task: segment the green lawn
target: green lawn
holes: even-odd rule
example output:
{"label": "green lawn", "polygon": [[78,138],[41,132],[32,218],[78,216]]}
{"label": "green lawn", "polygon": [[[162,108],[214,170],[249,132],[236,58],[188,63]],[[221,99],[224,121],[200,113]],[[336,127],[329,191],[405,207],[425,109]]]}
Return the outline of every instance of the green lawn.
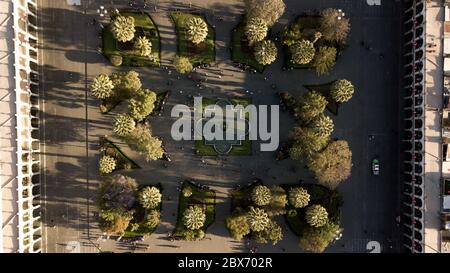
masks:
{"label": "green lawn", "polygon": [[109,140],[105,137],[100,137],[100,142],[101,156],[106,155],[110,156],[116,159],[116,163],[117,167],[116,167],[115,171],[125,169],[137,169],[141,168],[140,166],[122,152],[113,142]]}
{"label": "green lawn", "polygon": [[179,196],[179,202],[177,220],[176,226],[173,234],[175,238],[179,238],[183,239],[183,233],[186,229],[184,225],[182,220],[184,212],[188,206],[193,205],[198,205],[205,206],[206,219],[204,225],[201,229],[206,233],[207,228],[214,222],[215,218],[215,201],[216,195],[214,191],[210,190],[203,190],[185,181],[182,186],[182,190],[183,189],[188,186],[192,188],[192,195],[189,197],[183,197],[183,192],[181,189]]}
{"label": "green lawn", "polygon": [[132,50],[120,50],[118,42],[114,38],[108,26],[104,28],[102,33],[103,41],[103,53],[108,59],[112,55],[120,55],[123,59],[122,66],[131,66],[136,67],[160,65],[161,60],[160,45],[160,39],[159,30],[148,13],[142,12],[123,11],[119,13],[124,16],[132,16],[135,20],[136,33],[137,35],[141,29],[144,36],[150,40],[152,44],[152,49],[151,58],[135,55]]}
{"label": "green lawn", "polygon": [[[308,206],[315,204],[319,204],[326,208],[330,222],[331,221],[337,224],[340,220],[340,208],[343,204],[342,197],[337,191],[333,191],[323,186],[315,184],[297,184],[295,185],[281,185],[286,191],[288,193],[290,188],[297,187],[302,187],[307,190],[310,195],[310,201]],[[292,232],[300,237],[304,230],[310,226],[305,219],[305,214],[306,208],[302,208],[300,209],[296,209],[298,215],[291,215],[290,216],[288,212],[285,217],[289,227],[292,231]],[[288,204],[287,211],[295,209]]]}
{"label": "green lawn", "polygon": [[338,115],[338,112],[340,104],[332,99],[330,94],[330,90],[332,85],[335,81],[319,85],[305,85],[304,87],[309,90],[311,91],[313,90],[319,92],[326,98],[328,102],[327,105],[327,109],[332,113],[335,115]]}
{"label": "green lawn", "polygon": [[[177,34],[177,48],[179,56],[188,57],[190,61],[194,67],[198,66],[202,64],[209,64],[215,62],[215,31],[213,27],[209,24],[204,16],[196,14],[188,13],[177,12],[173,12],[169,14],[175,26]],[[195,45],[186,39],[185,30],[185,25],[187,21],[194,17],[198,17],[203,19],[207,23],[208,27],[208,34],[206,40],[199,45]]]}
{"label": "green lawn", "polygon": [[247,42],[245,36],[244,30],[245,24],[245,19],[244,17],[237,27],[233,29],[232,34],[232,40],[231,57],[233,62],[251,66],[256,70],[261,73],[264,71],[265,66],[258,63],[255,59],[253,55],[253,49],[247,46]]}

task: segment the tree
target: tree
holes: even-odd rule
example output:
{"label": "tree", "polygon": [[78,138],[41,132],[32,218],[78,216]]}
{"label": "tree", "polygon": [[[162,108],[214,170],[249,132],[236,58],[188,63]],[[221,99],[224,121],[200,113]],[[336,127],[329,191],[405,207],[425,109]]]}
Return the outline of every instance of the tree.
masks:
{"label": "tree", "polygon": [[129,16],[121,16],[119,15],[115,17],[114,18],[111,23],[111,31],[115,39],[121,42],[126,42],[130,41],[134,38],[135,28],[135,21],[133,17]]}
{"label": "tree", "polygon": [[118,136],[122,137],[126,137],[131,134],[134,130],[136,126],[136,122],[134,120],[131,116],[122,114],[119,114],[115,117],[113,125],[113,130]]}
{"label": "tree", "polygon": [[272,63],[276,60],[278,51],[277,50],[276,46],[272,41],[268,40],[263,40],[265,41],[258,42],[255,47],[254,50],[254,56],[257,62],[262,65],[268,65]]}
{"label": "tree", "polygon": [[274,221],[271,220],[268,225],[267,228],[261,231],[252,233],[254,239],[259,243],[266,243],[271,242],[273,246],[274,245],[278,244],[277,243],[283,239],[283,234],[282,229],[280,225]]}
{"label": "tree", "polygon": [[252,191],[251,196],[252,201],[258,206],[264,206],[269,204],[271,200],[271,193],[269,188],[265,186],[261,185],[257,185],[259,186],[255,186]]}
{"label": "tree", "polygon": [[297,208],[301,208],[306,207],[309,203],[310,199],[310,195],[307,191],[307,190],[301,187],[294,187],[296,188],[291,188],[289,191],[289,202],[293,207]]}
{"label": "tree", "polygon": [[121,55],[111,55],[110,57],[110,61],[112,65],[118,67],[116,66],[121,66],[123,62],[123,59]]}
{"label": "tree", "polygon": [[324,151],[313,156],[308,164],[309,169],[313,172],[319,183],[331,189],[335,189],[340,183],[350,177],[352,164],[352,153],[347,142],[342,140],[334,141],[328,145]]}
{"label": "tree", "polygon": [[186,38],[194,44],[199,44],[203,42],[206,38],[208,34],[208,26],[204,19],[199,17],[193,17],[186,22]]}
{"label": "tree", "polygon": [[193,191],[192,193],[192,188],[189,186],[184,186],[183,190],[182,191],[183,197],[188,198],[192,195]]}
{"label": "tree", "polygon": [[334,125],[333,120],[329,117],[323,114],[321,114],[314,118],[314,119],[311,123],[311,127],[316,135],[320,137],[329,137],[332,133],[334,129]]}
{"label": "tree", "polygon": [[306,40],[302,40],[298,42],[297,42],[290,46],[290,50],[292,57],[291,61],[296,64],[307,64],[311,62],[314,58],[315,54],[315,50],[314,45],[311,41]]}
{"label": "tree", "polygon": [[264,208],[267,213],[270,217],[274,216],[283,215],[287,212],[285,208],[287,204],[287,200],[286,191],[281,187],[277,185],[272,185],[271,187],[270,185],[271,198],[270,203],[266,206]]}
{"label": "tree", "polygon": [[265,229],[269,226],[270,222],[270,219],[268,215],[264,210],[259,208],[255,208],[251,206],[247,215],[249,224],[251,230],[256,232],[261,231]]}
{"label": "tree", "polygon": [[335,41],[341,43],[345,42],[346,39],[350,30],[350,26],[349,19],[342,16],[338,10],[332,8],[328,8],[321,12],[320,25],[320,30],[322,33],[325,40],[331,41]]}
{"label": "tree", "polygon": [[319,115],[324,112],[325,108],[328,103],[325,97],[316,91],[311,91],[304,94],[299,98],[297,107],[294,109],[296,117],[301,119],[305,123],[309,122]]}
{"label": "tree", "polygon": [[290,157],[294,160],[302,160],[306,163],[310,162],[311,159],[314,155],[325,147],[329,141],[329,137],[321,137],[316,135],[314,131],[310,128],[306,128],[294,127],[293,131],[291,132],[290,136],[293,141],[293,144],[289,151]]}
{"label": "tree", "polygon": [[146,187],[140,191],[139,196],[139,201],[143,208],[148,209],[153,209],[157,208],[159,204],[160,204],[162,199],[162,195],[160,191],[157,187],[152,186],[148,186]]}
{"label": "tree", "polygon": [[133,211],[124,212],[120,210],[114,209],[107,210],[103,210],[99,212],[100,219],[99,223],[100,225],[100,229],[104,232],[111,234],[116,234],[123,235],[133,217]]}
{"label": "tree", "polygon": [[174,60],[174,64],[175,68],[179,73],[184,74],[188,73],[193,70],[193,66],[189,59],[189,58],[186,57],[176,56]]}
{"label": "tree", "polygon": [[164,149],[162,147],[162,143],[159,139],[152,136],[151,132],[149,127],[143,124],[138,124],[132,134],[128,135],[125,139],[130,148],[136,151],[145,156],[147,161],[161,159],[164,153]]}
{"label": "tree", "polygon": [[104,74],[101,74],[94,78],[93,81],[90,86],[91,91],[93,96],[99,99],[106,99],[112,96],[114,87],[115,87],[112,80],[111,81],[110,77]]}
{"label": "tree", "polygon": [[249,19],[245,27],[245,34],[250,45],[253,45],[254,43],[262,41],[267,36],[268,28],[266,24],[261,18],[255,17]]}
{"label": "tree", "polygon": [[266,22],[267,26],[270,27],[282,16],[285,10],[285,3],[281,0],[245,0],[246,10],[247,14],[247,18],[259,18]]}
{"label": "tree", "polygon": [[111,79],[113,82],[115,88],[114,89],[117,96],[121,98],[129,98],[137,91],[141,89],[142,85],[138,73],[134,71],[130,71],[126,72],[120,72],[114,73],[111,75]]}
{"label": "tree", "polygon": [[312,63],[312,65],[316,71],[318,75],[323,75],[328,74],[328,73],[335,64],[336,60],[337,53],[337,49],[334,47],[324,46],[320,46],[317,53],[316,53]]}
{"label": "tree", "polygon": [[183,215],[183,222],[186,228],[193,230],[195,230],[199,229],[203,227],[206,220],[206,215],[202,208],[199,206],[189,206],[185,211]]}
{"label": "tree", "polygon": [[242,238],[250,233],[250,227],[247,220],[247,215],[239,208],[237,208],[233,213],[233,214],[226,219],[226,226],[229,231],[234,239],[238,240],[242,240]]}
{"label": "tree", "polygon": [[300,30],[300,25],[295,23],[290,26],[291,27],[287,27],[282,31],[281,35],[282,39],[282,44],[289,47],[291,46],[301,39],[302,35],[302,34]]}
{"label": "tree", "polygon": [[141,121],[145,119],[149,115],[150,115],[154,108],[154,104],[157,97],[155,93],[147,89],[141,89],[136,92],[135,96],[128,101],[128,109],[131,116],[137,121]]}
{"label": "tree", "polygon": [[102,174],[107,174],[111,173],[115,170],[116,166],[116,161],[113,157],[105,155],[101,157],[99,161],[99,172]]}
{"label": "tree", "polygon": [[149,229],[153,229],[157,227],[159,225],[161,216],[160,212],[157,210],[151,210],[146,213],[144,220],[144,226]]}
{"label": "tree", "polygon": [[307,223],[311,226],[316,227],[320,227],[325,225],[328,221],[328,214],[326,210],[323,206],[319,205],[312,205],[306,209],[305,216]]}
{"label": "tree", "polygon": [[99,200],[98,200],[100,209],[106,210],[113,209],[117,210],[121,210],[125,212],[132,208],[136,200],[137,184],[135,180],[129,177],[121,175],[117,175],[110,178],[105,181],[100,185],[99,193]]}
{"label": "tree", "polygon": [[330,93],[333,100],[337,102],[342,103],[349,101],[352,97],[354,93],[354,88],[353,84],[349,80],[343,79],[342,80],[338,80],[333,83],[331,87]]}
{"label": "tree", "polygon": [[318,228],[314,227],[310,227],[305,230],[300,237],[299,243],[300,247],[306,251],[310,251],[316,253],[322,253],[326,248],[338,235],[342,230],[336,223],[329,222],[323,226]]}
{"label": "tree", "polygon": [[152,51],[152,44],[146,37],[142,36],[135,41],[134,46],[135,51],[139,54],[138,55],[146,57],[150,56],[150,55]]}

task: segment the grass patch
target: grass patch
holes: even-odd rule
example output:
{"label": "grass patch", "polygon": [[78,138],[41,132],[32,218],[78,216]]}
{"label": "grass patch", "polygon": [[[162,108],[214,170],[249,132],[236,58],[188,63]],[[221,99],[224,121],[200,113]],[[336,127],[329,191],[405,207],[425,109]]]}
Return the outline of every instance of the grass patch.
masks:
{"label": "grass patch", "polygon": [[113,55],[118,55],[122,56],[122,66],[142,67],[145,66],[159,66],[161,62],[160,43],[160,37],[159,30],[149,14],[144,12],[121,11],[120,14],[124,16],[132,16],[135,20],[136,34],[135,38],[142,35],[149,39],[152,44],[152,51],[150,57],[144,57],[135,54],[133,50],[120,50],[120,42],[116,41],[108,26],[105,27],[102,32],[103,46],[103,55],[109,59]]}
{"label": "grass patch", "polygon": [[312,91],[312,90],[316,91],[320,93],[326,98],[328,102],[326,107],[329,111],[335,115],[338,115],[338,112],[340,104],[333,99],[332,98],[330,94],[332,84],[336,81],[332,81],[334,82],[331,82],[319,85],[305,85],[304,87],[309,90]]}
{"label": "grass patch", "polygon": [[[175,229],[173,233],[174,238],[181,239],[185,239],[185,232],[189,230],[184,226],[183,221],[183,215],[185,211],[188,207],[192,205],[196,205],[203,206],[205,210],[206,215],[206,219],[204,225],[200,230],[206,233],[208,227],[214,222],[215,218],[215,201],[216,195],[213,190],[204,190],[186,180],[182,185],[181,189],[179,196],[179,203],[178,210],[177,221]],[[183,194],[183,189],[186,187],[190,187],[192,190],[192,195],[189,197],[185,197]]]}
{"label": "grass patch", "polygon": [[[343,203],[342,196],[336,191],[330,190],[323,186],[314,184],[288,185],[284,184],[286,185],[281,185],[286,191],[288,194],[289,189],[297,187],[302,187],[307,190],[310,195],[310,201],[308,206],[315,204],[320,204],[326,209],[328,213],[329,221],[334,223],[338,223],[340,219],[340,208]],[[304,230],[311,226],[306,222],[305,216],[306,208],[296,209],[289,204],[288,203],[287,208],[288,213],[286,214],[285,218],[287,222],[289,227],[296,236],[301,236]],[[290,210],[296,210],[296,216],[289,213]]]}
{"label": "grass patch", "polygon": [[[145,225],[144,221],[147,210],[140,205],[139,201],[136,201],[134,208],[133,208],[135,212],[133,218],[130,222],[130,224],[122,237],[128,238],[132,238],[141,237],[152,234],[156,229],[157,227],[153,228],[149,228]],[[153,186],[157,187],[162,194],[162,187],[160,183],[155,185],[151,184],[145,184],[143,185],[139,185],[138,190],[139,191],[148,186]],[[161,213],[162,207],[162,201],[156,209]],[[131,228],[133,224],[138,224],[138,228],[132,231]]]}
{"label": "grass patch", "polygon": [[[209,64],[215,61],[215,31],[213,27],[209,24],[204,15],[188,13],[176,12],[170,13],[170,17],[175,26],[177,35],[177,47],[178,55],[189,58],[190,61],[194,67],[198,66],[202,64]],[[187,21],[194,17],[198,17],[203,19],[207,23],[208,27],[208,34],[205,41],[198,45],[194,45],[194,44],[187,40],[185,30],[185,25]]]}
{"label": "grass patch", "polygon": [[103,156],[107,155],[113,157],[116,161],[116,168],[114,171],[125,169],[129,170],[130,169],[137,169],[141,168],[139,165],[123,153],[113,142],[109,140],[105,137],[100,137],[100,144],[101,156]]}
{"label": "grass patch", "polygon": [[231,57],[233,62],[250,66],[260,73],[264,71],[265,66],[257,62],[253,54],[253,48],[249,46],[246,38],[245,31],[245,18],[243,18],[236,28],[232,29],[232,34],[231,41],[232,45],[231,52]]}

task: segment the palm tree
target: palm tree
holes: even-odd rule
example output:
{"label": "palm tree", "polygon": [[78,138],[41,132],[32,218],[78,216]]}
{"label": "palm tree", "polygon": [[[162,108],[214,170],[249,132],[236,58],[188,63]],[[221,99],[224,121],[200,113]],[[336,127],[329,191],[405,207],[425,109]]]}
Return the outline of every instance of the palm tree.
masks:
{"label": "palm tree", "polygon": [[258,42],[255,47],[254,50],[254,56],[257,62],[263,65],[268,65],[272,63],[276,60],[277,54],[277,50],[276,46],[272,41],[268,40],[263,40],[265,41]]}
{"label": "palm tree", "polygon": [[329,117],[323,114],[319,114],[312,122],[312,128],[316,135],[322,137],[326,137],[330,136],[333,131],[334,127],[334,125],[333,120]]}
{"label": "palm tree", "polygon": [[258,206],[264,206],[269,204],[271,200],[271,192],[269,188],[265,186],[261,185],[257,185],[259,186],[254,187],[251,194],[252,201]]}
{"label": "palm tree", "polygon": [[150,56],[152,49],[152,43],[145,37],[140,36],[134,43],[134,48],[138,54],[138,55],[146,57]]}
{"label": "palm tree", "polygon": [[296,64],[306,64],[310,63],[313,59],[315,55],[315,50],[314,45],[311,41],[307,40],[302,40],[300,41],[295,43],[290,47],[290,51],[292,55],[292,57],[291,61]]}
{"label": "palm tree", "polygon": [[92,83],[91,84],[90,88],[93,96],[99,99],[106,99],[112,96],[114,87],[113,81],[107,75],[103,74],[101,74],[94,78]]}
{"label": "palm tree", "polygon": [[122,114],[119,114],[115,117],[113,125],[113,130],[118,136],[122,137],[126,137],[130,135],[134,130],[136,126],[136,124],[134,120],[131,116]]}
{"label": "palm tree", "polygon": [[191,230],[196,230],[201,228],[204,224],[206,219],[206,215],[201,207],[197,206],[189,206],[185,211],[183,215],[183,222],[186,228],[190,229]]}
{"label": "palm tree", "polygon": [[102,174],[107,174],[111,173],[115,170],[116,166],[116,161],[113,157],[106,155],[105,155],[101,157],[99,163],[99,172]]}
{"label": "palm tree", "polygon": [[352,98],[354,92],[354,88],[353,84],[349,81],[345,79],[335,81],[331,87],[331,97],[337,102],[341,103],[346,102]]}
{"label": "palm tree", "polygon": [[262,231],[268,227],[270,223],[270,219],[267,213],[262,209],[258,208],[250,207],[250,209],[247,216],[251,230],[258,232],[258,231]]}
{"label": "palm tree", "polygon": [[111,23],[111,31],[115,39],[121,42],[126,42],[130,41],[134,38],[135,30],[135,21],[133,17],[129,16],[123,16],[119,15],[115,17]]}
{"label": "palm tree", "polygon": [[199,44],[205,40],[208,34],[208,27],[206,23],[202,18],[198,17],[194,17],[187,21],[186,26],[186,35],[188,40],[195,44]]}
{"label": "palm tree", "polygon": [[147,209],[155,209],[161,202],[162,194],[161,194],[159,189],[153,186],[146,186],[139,194],[139,200],[142,206],[143,207]]}
{"label": "palm tree", "polygon": [[245,34],[250,45],[253,45],[254,43],[262,41],[267,35],[268,28],[266,23],[260,18],[256,17],[257,18],[251,18],[247,23],[245,27]]}
{"label": "palm tree", "polygon": [[320,227],[325,225],[328,221],[328,214],[326,210],[323,206],[319,205],[312,205],[306,209],[305,216],[306,220],[308,224],[314,227]]}
{"label": "palm tree", "polygon": [[288,194],[289,202],[290,204],[296,208],[302,208],[307,206],[310,200],[310,196],[306,189],[305,189],[301,187],[297,187],[291,189]]}

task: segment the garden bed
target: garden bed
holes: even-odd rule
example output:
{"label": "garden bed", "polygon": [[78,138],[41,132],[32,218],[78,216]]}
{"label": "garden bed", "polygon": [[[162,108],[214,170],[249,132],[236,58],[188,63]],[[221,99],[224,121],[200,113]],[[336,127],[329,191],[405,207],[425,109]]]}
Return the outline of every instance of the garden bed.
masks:
{"label": "garden bed", "polygon": [[100,137],[100,144],[101,156],[105,156],[105,155],[113,157],[116,161],[116,167],[114,171],[125,169],[129,170],[130,169],[140,169],[141,167],[136,163],[124,154],[113,142],[109,140],[105,137]]}
{"label": "garden bed", "polygon": [[[343,204],[342,197],[337,191],[330,190],[323,186],[315,184],[299,184],[293,185],[283,184],[282,186],[288,193],[290,188],[301,187],[308,191],[310,195],[310,201],[308,205],[318,204],[322,206],[327,210],[328,214],[329,221],[335,223],[339,223],[340,219],[340,208]],[[296,209],[288,203],[287,208],[288,213],[287,213],[285,217],[289,227],[296,236],[301,236],[304,230],[310,227],[305,218],[306,207],[304,208]],[[288,212],[295,209],[296,213],[295,215]]]}
{"label": "garden bed", "polygon": [[146,66],[159,66],[161,61],[160,44],[160,37],[159,30],[149,14],[144,12],[122,11],[121,10],[120,15],[125,16],[132,16],[135,20],[136,33],[135,38],[139,38],[139,35],[144,35],[152,44],[151,56],[147,57],[136,55],[130,47],[129,43],[121,43],[115,40],[108,26],[105,27],[102,32],[103,46],[103,53],[109,60],[111,56],[118,55],[122,57],[122,65],[125,66],[139,67]]}
{"label": "garden bed", "polygon": [[334,82],[335,81],[324,84],[318,85],[305,85],[304,87],[309,90],[312,91],[316,91],[320,93],[326,98],[328,102],[326,107],[329,111],[335,115],[338,115],[338,111],[341,104],[333,100],[330,94],[331,86],[332,86]]}
{"label": "garden bed", "polygon": [[[194,67],[204,64],[209,64],[215,61],[215,31],[213,27],[209,24],[204,16],[199,14],[177,12],[173,12],[169,14],[175,26],[177,35],[177,47],[178,55],[180,56],[189,58],[190,61]],[[199,44],[200,45],[195,45],[187,40],[185,32],[185,25],[187,21],[194,17],[198,17],[203,19],[207,23],[208,27],[208,34],[205,41]]]}
{"label": "garden bed", "polygon": [[231,57],[233,62],[240,64],[249,66],[253,68],[257,71],[261,73],[265,70],[265,66],[257,62],[253,55],[254,53],[253,48],[249,46],[245,34],[245,18],[243,18],[236,28],[232,29],[232,34],[231,41],[232,45],[231,50]]}
{"label": "garden bed", "polygon": [[[203,226],[200,230],[206,233],[208,227],[214,222],[215,218],[215,209],[216,195],[214,191],[207,189],[203,189],[196,185],[190,181],[187,180],[183,182],[179,196],[179,200],[177,221],[175,229],[172,236],[176,239],[186,239],[184,233],[185,232],[190,230],[184,226],[183,219],[183,215],[186,209],[191,205],[197,205],[204,206],[206,217],[205,222]],[[185,197],[183,194],[183,189],[186,187],[190,187],[192,191],[192,195],[189,197]]]}
{"label": "garden bed", "polygon": [[167,92],[164,92],[157,94],[157,97],[154,105],[154,109],[151,114],[153,116],[161,116],[162,113],[164,109],[164,106],[170,95],[170,91],[165,91]]}

